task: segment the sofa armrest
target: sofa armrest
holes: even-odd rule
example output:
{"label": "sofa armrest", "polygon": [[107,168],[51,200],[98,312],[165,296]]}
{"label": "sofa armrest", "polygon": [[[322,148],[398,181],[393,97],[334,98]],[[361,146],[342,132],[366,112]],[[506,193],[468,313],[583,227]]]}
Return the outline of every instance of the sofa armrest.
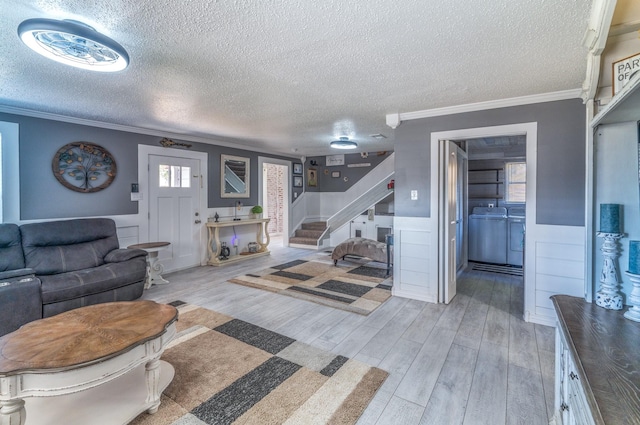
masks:
{"label": "sofa armrest", "polygon": [[147,256],[147,252],[143,250],[139,249],[117,249],[110,252],[106,255],[104,259],[106,263],[115,263],[127,261],[134,258]]}
{"label": "sofa armrest", "polygon": [[0,281],[8,280],[15,281],[19,280],[19,278],[24,277],[31,277],[35,275],[35,271],[30,268],[21,268],[23,269],[9,270],[0,272]]}
{"label": "sofa armrest", "polygon": [[40,288],[41,284],[40,280],[36,277],[24,277],[25,281],[0,282],[0,337],[16,330],[21,326],[29,322],[42,318],[42,301]]}

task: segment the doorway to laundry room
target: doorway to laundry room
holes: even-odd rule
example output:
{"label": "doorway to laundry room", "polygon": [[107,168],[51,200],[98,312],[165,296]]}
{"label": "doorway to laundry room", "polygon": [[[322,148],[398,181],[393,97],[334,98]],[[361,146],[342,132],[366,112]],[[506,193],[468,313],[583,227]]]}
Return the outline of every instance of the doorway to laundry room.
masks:
{"label": "doorway to laundry room", "polygon": [[470,139],[458,143],[466,144],[468,159],[468,257],[472,269],[518,276],[523,276],[525,237],[526,202],[526,137],[521,135]]}
{"label": "doorway to laundry room", "polygon": [[[492,133],[490,129],[479,129],[487,132],[480,136],[463,134],[458,137],[439,138],[431,153],[438,157],[439,180],[438,191],[439,249],[442,255],[439,266],[439,300],[446,303],[451,301],[456,292],[457,280],[481,278],[484,283],[488,280],[504,286],[505,295],[521,307],[515,310],[523,311],[525,299],[525,230],[527,199],[531,200],[535,190],[532,184],[533,193],[527,194],[527,166],[532,167],[527,160],[527,144],[532,136],[518,132],[510,133]],[[453,132],[440,134],[458,136]],[[535,207],[534,201],[529,207]]]}

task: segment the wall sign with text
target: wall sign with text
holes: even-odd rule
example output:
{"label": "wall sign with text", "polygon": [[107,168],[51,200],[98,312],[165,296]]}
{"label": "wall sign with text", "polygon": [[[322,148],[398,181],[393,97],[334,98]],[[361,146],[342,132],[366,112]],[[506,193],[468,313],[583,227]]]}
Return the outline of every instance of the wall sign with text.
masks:
{"label": "wall sign with text", "polygon": [[334,155],[330,155],[326,156],[326,166],[340,166],[345,164],[345,155],[343,154],[338,154]]}
{"label": "wall sign with text", "polygon": [[640,71],[640,53],[634,55],[613,63],[612,68],[613,81],[612,83],[613,95],[617,94],[629,81],[634,74]]}

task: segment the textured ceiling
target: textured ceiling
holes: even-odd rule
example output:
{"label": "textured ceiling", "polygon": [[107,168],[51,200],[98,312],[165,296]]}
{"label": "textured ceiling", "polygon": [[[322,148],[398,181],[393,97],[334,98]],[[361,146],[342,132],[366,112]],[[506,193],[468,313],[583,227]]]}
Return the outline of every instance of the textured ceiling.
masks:
{"label": "textured ceiling", "polygon": [[[359,151],[391,150],[394,131],[385,125],[385,115],[580,88],[585,77],[587,52],[581,43],[590,14],[591,0],[323,0],[194,0],[182,2],[173,0],[1,0],[3,17],[0,21],[0,105],[162,131],[188,139],[203,138],[241,144],[261,150],[310,155],[328,153],[330,140],[347,134],[360,144]],[[29,18],[75,19],[88,24],[124,45],[132,59],[129,68],[117,74],[95,73],[69,67],[44,59],[24,46],[17,36],[17,25]],[[386,139],[371,138],[376,132],[386,135]]]}

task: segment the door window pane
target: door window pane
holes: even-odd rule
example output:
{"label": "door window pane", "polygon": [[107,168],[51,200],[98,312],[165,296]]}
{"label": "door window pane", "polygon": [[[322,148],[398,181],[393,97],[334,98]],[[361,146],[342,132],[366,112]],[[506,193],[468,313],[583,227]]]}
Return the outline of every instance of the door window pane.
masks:
{"label": "door window pane", "polygon": [[161,164],[159,167],[159,187],[184,188],[191,188],[191,174],[190,167],[167,165]]}

